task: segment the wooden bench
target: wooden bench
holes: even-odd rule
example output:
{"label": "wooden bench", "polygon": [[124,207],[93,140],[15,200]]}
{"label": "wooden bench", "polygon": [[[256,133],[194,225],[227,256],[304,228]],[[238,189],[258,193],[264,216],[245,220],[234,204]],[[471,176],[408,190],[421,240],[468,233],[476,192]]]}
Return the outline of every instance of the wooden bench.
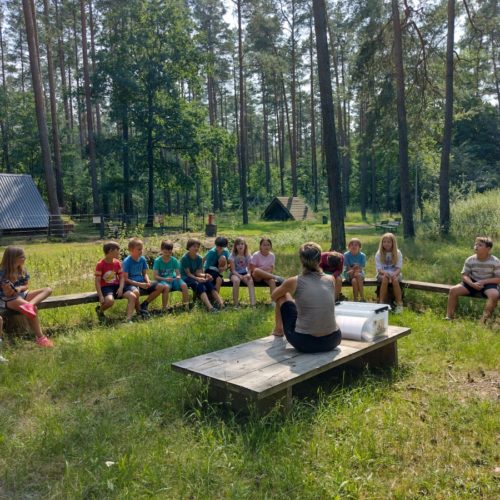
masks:
{"label": "wooden bench", "polygon": [[398,218],[392,221],[388,220],[383,220],[375,224],[375,231],[379,230],[382,232],[386,232],[397,233],[398,229],[401,224],[401,220],[402,219]]}
{"label": "wooden bench", "polygon": [[[97,292],[82,292],[71,294],[50,296],[38,305],[38,309],[50,309],[54,308],[93,303],[98,302]],[[424,282],[409,280],[403,280],[401,283],[402,288],[412,289],[430,292],[444,293],[447,294],[453,285]],[[366,286],[377,286],[378,282],[375,278],[366,278],[364,284]],[[225,279],[222,285],[224,287],[232,287],[232,281]],[[255,287],[268,287],[264,282],[255,283]],[[343,281],[343,286],[350,287],[351,283],[347,281]],[[0,309],[0,314],[4,314],[5,310]],[[239,286],[246,287],[242,282]]]}
{"label": "wooden bench", "polygon": [[305,381],[313,382],[312,378],[343,365],[367,366],[373,368],[385,368],[398,366],[397,340],[411,333],[410,327],[389,326],[386,335],[372,342],[342,340],[341,345],[333,351],[325,353],[305,354],[297,351],[282,338],[270,336],[225,349],[172,363],[172,369],[178,372],[195,376],[208,383],[210,401],[228,403],[236,410],[244,410],[253,405],[258,412],[266,412],[278,402],[287,410],[291,407],[294,386]]}

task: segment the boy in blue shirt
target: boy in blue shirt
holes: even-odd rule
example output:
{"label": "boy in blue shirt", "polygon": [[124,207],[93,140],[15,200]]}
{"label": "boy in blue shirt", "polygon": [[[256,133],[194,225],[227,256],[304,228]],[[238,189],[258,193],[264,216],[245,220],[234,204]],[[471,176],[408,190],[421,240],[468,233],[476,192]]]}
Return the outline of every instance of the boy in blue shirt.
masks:
{"label": "boy in blue shirt", "polygon": [[215,246],[207,252],[204,258],[204,271],[212,277],[214,281],[217,293],[220,293],[220,290],[223,278],[222,273],[227,269],[230,253],[227,247],[228,246],[228,242],[227,238],[220,236],[215,239]]}
{"label": "boy in blue shirt", "polygon": [[145,317],[149,316],[148,305],[163,292],[165,285],[159,283],[155,281],[151,282],[147,273],[148,267],[147,261],[142,254],[143,250],[143,241],[137,238],[131,238],[128,244],[129,256],[124,259],[122,267],[125,280],[125,284],[131,286],[131,290],[135,292],[136,296],[143,295],[149,295],[139,307],[139,300],[136,304],[137,313]]}
{"label": "boy in blue shirt", "polygon": [[345,278],[352,283],[354,301],[358,301],[358,295],[361,302],[365,302],[364,293],[364,269],[366,265],[366,256],[361,250],[361,241],[357,238],[352,238],[348,244],[348,251],[344,253]]}

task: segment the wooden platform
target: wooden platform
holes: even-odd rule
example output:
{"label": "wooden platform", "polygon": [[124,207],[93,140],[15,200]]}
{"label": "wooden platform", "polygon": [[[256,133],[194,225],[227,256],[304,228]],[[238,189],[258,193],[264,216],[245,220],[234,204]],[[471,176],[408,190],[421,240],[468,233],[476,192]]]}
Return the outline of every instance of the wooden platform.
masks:
{"label": "wooden platform", "polygon": [[370,367],[389,367],[396,366],[398,361],[397,348],[397,340],[409,334],[411,330],[405,327],[389,326],[387,335],[373,342],[361,342],[344,340],[336,350],[327,353],[305,354],[297,351],[283,338],[269,336],[254,341],[173,363],[172,369],[181,373],[196,376],[209,383],[209,398],[215,401],[229,403],[237,410],[246,408],[250,405],[254,405],[258,411],[266,411],[279,401],[287,410],[291,406],[293,393],[292,388],[297,384],[342,365],[350,363],[366,364]]}

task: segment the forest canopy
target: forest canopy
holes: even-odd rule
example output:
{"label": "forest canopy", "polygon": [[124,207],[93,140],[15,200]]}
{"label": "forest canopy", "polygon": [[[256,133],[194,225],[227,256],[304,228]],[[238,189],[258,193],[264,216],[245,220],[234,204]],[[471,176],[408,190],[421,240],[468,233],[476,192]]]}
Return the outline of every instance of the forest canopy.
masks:
{"label": "forest canopy", "polygon": [[[312,2],[304,0],[190,0],[183,2],[172,0],[6,0],[0,7],[1,86],[0,107],[1,172],[31,174],[45,197],[50,189],[40,138],[29,38],[34,37],[43,94],[43,105],[58,203],[68,214],[147,214],[150,223],[155,213],[238,210],[264,206],[276,195],[301,196],[314,208],[326,206],[329,192],[325,158],[317,63],[318,59]],[[328,47],[343,208],[378,213],[401,210],[398,137],[397,81],[394,62],[395,36],[392,20],[397,6],[401,30],[407,127],[409,200],[413,211],[419,214],[430,200],[438,199],[446,97],[446,61],[450,3],[454,6],[453,89],[449,176],[450,197],[499,188],[500,176],[498,33],[500,22],[497,0],[437,1],[399,1],[366,0],[326,1]]]}

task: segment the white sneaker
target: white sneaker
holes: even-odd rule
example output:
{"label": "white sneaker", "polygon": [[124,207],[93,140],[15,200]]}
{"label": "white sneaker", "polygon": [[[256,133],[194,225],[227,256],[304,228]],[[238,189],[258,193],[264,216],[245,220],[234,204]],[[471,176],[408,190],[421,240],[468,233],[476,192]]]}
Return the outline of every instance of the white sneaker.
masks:
{"label": "white sneaker", "polygon": [[1,355],[0,356],[0,364],[3,364],[8,363],[8,360],[4,357]]}
{"label": "white sneaker", "polygon": [[395,314],[401,314],[403,311],[403,306],[401,305],[397,305],[394,311]]}

